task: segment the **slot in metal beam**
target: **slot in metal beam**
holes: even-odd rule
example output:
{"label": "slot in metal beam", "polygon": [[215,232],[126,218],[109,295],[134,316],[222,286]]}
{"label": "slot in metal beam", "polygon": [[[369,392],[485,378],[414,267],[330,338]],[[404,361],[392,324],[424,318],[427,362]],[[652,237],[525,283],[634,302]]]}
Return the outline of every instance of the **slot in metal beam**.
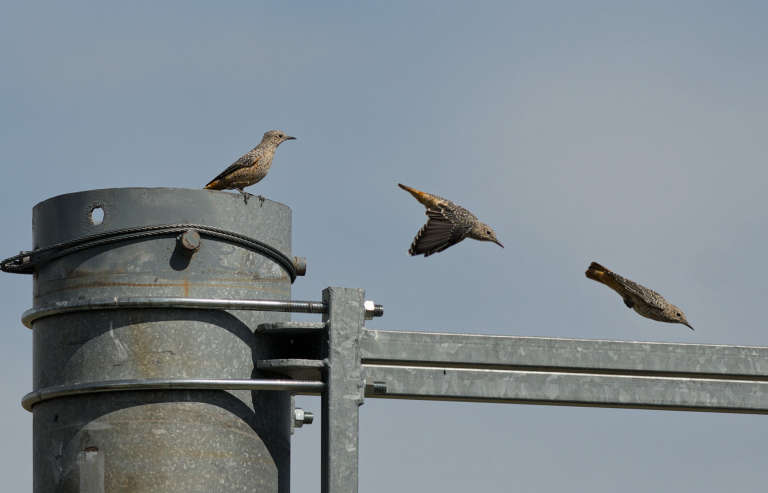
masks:
{"label": "slot in metal beam", "polygon": [[560,405],[580,406],[764,414],[768,413],[768,382],[638,376],[601,375],[597,374],[518,371],[506,370],[472,370],[464,369],[374,365],[364,364],[364,373],[367,383],[377,383],[367,388],[366,397],[450,401]]}

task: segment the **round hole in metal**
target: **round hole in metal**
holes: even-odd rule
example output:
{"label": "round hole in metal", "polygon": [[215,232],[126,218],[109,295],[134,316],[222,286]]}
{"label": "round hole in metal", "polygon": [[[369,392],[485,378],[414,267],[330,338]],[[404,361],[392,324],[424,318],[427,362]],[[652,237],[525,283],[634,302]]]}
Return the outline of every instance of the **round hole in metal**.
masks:
{"label": "round hole in metal", "polygon": [[103,208],[99,206],[95,206],[90,210],[89,216],[90,222],[94,225],[99,225],[103,222],[104,218],[104,212]]}

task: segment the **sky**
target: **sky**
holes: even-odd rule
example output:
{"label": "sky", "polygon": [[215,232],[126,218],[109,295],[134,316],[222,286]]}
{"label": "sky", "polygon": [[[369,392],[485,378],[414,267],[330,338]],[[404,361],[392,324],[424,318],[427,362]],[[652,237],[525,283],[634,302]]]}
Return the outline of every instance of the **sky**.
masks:
{"label": "sky", "polygon": [[[0,144],[6,187],[0,197],[4,226],[0,257],[31,248],[31,210],[36,203],[62,193],[111,187],[200,187],[276,127],[299,138],[280,146],[268,177],[250,189],[293,209],[293,254],[308,257],[308,274],[293,285],[292,298],[318,301],[325,286],[361,287],[385,309],[385,316],[367,323],[369,328],[577,338],[768,346],[765,316],[768,228],[768,156],[767,35],[765,2],[663,1],[588,1],[580,2],[177,2],[3,2],[0,20]],[[767,480],[766,416],[367,399],[360,412],[360,491],[534,491],[760,491]],[[20,323],[20,314],[32,304],[32,277],[0,274],[0,420],[0,474],[9,491],[31,490],[32,418],[19,404],[32,385],[32,332]],[[492,226],[505,247],[469,240],[426,259],[407,256],[409,243],[425,219],[422,206],[395,185],[399,182],[450,198]],[[589,261],[597,261],[657,291],[684,310],[695,331],[638,317],[610,290],[583,277]],[[319,420],[297,431],[293,438],[292,487],[298,493],[319,491]],[[298,405],[319,414],[319,398],[302,397]]]}

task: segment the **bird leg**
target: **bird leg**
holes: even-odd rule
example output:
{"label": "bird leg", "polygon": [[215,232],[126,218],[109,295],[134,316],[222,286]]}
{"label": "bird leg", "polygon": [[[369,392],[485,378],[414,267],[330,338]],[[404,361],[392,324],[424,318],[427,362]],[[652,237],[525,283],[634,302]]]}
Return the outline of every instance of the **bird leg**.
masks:
{"label": "bird leg", "polygon": [[250,194],[246,192],[241,188],[238,188],[239,193],[243,196],[244,202],[247,205],[248,200],[250,196]]}

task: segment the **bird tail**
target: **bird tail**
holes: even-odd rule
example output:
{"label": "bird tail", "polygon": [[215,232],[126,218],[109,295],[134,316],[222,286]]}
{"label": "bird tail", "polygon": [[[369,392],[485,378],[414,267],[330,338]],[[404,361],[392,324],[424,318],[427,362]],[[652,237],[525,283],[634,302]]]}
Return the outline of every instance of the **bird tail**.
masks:
{"label": "bird tail", "polygon": [[413,197],[429,209],[431,208],[435,208],[438,202],[435,196],[408,186],[398,183],[398,186],[404,190],[408,191]]}
{"label": "bird tail", "polygon": [[[587,277],[602,284],[604,284],[618,293],[623,299],[625,291],[624,284],[627,281],[622,277],[609,269],[601,265],[596,262],[592,262],[585,273]],[[623,303],[627,303],[626,299]],[[628,305],[631,309],[631,305],[627,304]]]}
{"label": "bird tail", "polygon": [[214,179],[203,187],[205,189],[215,190],[219,190],[223,189],[223,186],[219,179]]}
{"label": "bird tail", "polygon": [[599,282],[607,284],[607,278],[612,272],[600,264],[592,261],[584,275],[589,278]]}

